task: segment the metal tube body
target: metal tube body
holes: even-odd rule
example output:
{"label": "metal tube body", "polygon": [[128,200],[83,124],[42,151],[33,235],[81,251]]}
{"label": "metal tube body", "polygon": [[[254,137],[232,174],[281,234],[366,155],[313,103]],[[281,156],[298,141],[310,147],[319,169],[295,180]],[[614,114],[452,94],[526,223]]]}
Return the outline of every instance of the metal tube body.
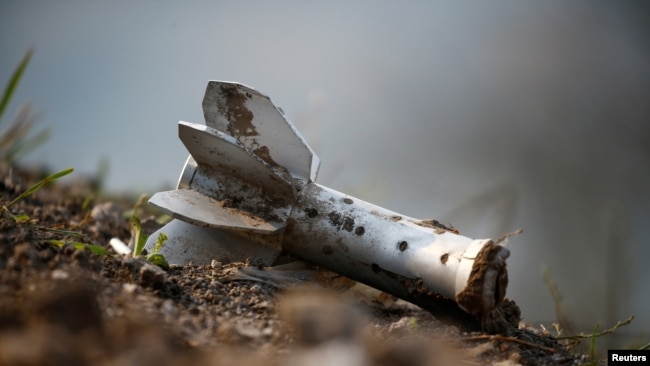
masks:
{"label": "metal tube body", "polygon": [[[490,240],[474,240],[450,232],[436,233],[435,229],[418,225],[419,220],[413,219],[311,182],[300,192],[300,196],[287,222],[282,247],[285,252],[374,287],[428,309],[441,305],[440,295],[457,301],[458,295],[466,289],[477,255]],[[481,303],[478,308],[472,303],[468,308],[459,303],[462,309],[473,314],[482,311],[484,307],[493,307],[504,297],[496,295],[490,304]],[[498,285],[495,279],[485,285],[493,292]]]}

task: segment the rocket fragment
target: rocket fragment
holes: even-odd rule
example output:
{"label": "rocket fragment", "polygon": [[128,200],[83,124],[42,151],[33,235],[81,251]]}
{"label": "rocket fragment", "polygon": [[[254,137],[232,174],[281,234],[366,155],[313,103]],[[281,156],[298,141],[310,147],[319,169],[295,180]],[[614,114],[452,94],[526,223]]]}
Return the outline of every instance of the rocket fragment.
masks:
{"label": "rocket fragment", "polygon": [[[443,296],[456,302],[459,308],[470,314],[479,314],[492,310],[504,299],[507,282],[506,260],[509,255],[508,249],[487,239],[475,240],[380,207],[315,183],[320,160],[294,127],[268,97],[242,84],[210,80],[203,102],[206,125],[179,122],[179,137],[190,153],[176,190],[156,193],[149,202],[175,218],[160,230],[170,238],[161,251],[171,264],[208,263],[214,258],[222,261],[251,260],[256,264],[269,265],[283,252],[341,274],[428,309],[434,307],[436,298]],[[153,233],[146,248],[152,248],[158,233]]]}

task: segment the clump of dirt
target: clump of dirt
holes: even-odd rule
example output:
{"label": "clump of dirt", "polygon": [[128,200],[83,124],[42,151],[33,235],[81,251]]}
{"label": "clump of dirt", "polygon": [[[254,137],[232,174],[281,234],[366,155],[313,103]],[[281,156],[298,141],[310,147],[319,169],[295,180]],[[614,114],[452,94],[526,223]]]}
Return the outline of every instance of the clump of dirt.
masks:
{"label": "clump of dirt", "polygon": [[[306,364],[403,365],[495,364],[574,365],[582,359],[572,354],[550,336],[544,336],[530,329],[510,329],[504,335],[492,336],[478,332],[468,333],[458,327],[441,322],[433,315],[413,305],[398,301],[385,303],[313,285],[309,289],[281,290],[265,282],[233,280],[231,275],[247,264],[214,262],[210,265],[172,266],[167,272],[143,260],[116,255],[106,244],[114,236],[126,241],[131,236],[123,212],[130,208],[111,201],[87,203],[88,187],[83,181],[65,185],[57,184],[45,187],[0,214],[0,365],[101,365],[146,364],[169,365],[184,364],[301,365]],[[38,179],[14,167],[0,166],[0,201],[4,206]],[[71,245],[53,246],[49,240],[90,243],[107,247],[108,255],[98,255]],[[29,215],[29,221],[17,223],[12,215]],[[143,224],[153,230],[152,221],[143,220]]]}

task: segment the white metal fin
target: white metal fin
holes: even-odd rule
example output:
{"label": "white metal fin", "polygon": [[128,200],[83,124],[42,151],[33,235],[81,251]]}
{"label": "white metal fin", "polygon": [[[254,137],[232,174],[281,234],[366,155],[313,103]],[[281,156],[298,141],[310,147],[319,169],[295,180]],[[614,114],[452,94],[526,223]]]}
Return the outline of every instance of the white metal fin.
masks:
{"label": "white metal fin", "polygon": [[287,120],[282,111],[273,104],[269,97],[247,86],[237,83],[218,81],[209,81],[203,102],[203,107],[206,125],[234,137],[251,151],[271,166],[286,169],[299,183],[298,189],[310,181],[315,181],[320,163],[319,159],[292,124]]}
{"label": "white metal fin", "polygon": [[285,173],[269,165],[257,156],[249,151],[235,139],[221,132],[207,126],[185,122],[179,122],[179,134],[180,138],[198,165],[210,167],[227,177],[216,183],[222,186],[233,180],[229,177],[240,179],[251,184],[260,186],[269,194],[278,200],[280,205],[288,204],[296,198],[296,193],[291,184],[290,179]]}
{"label": "white metal fin", "polygon": [[275,222],[262,219],[242,210],[223,206],[221,202],[191,189],[181,189],[178,190],[159,192],[153,195],[149,201],[153,205],[158,207],[171,216],[195,225],[239,231],[273,234],[278,232],[286,226],[286,223]]}
{"label": "white metal fin", "polygon": [[159,233],[165,233],[168,239],[163,246],[159,249],[158,253],[164,255],[168,262],[174,264],[180,264],[193,263],[199,265],[210,265],[213,259],[223,263],[242,262],[248,261],[254,265],[271,265],[280,254],[280,248],[269,245],[263,245],[244,236],[240,233],[208,227],[201,227],[176,219],[171,221],[160,229],[150,235],[145,246],[150,254],[154,250]]}

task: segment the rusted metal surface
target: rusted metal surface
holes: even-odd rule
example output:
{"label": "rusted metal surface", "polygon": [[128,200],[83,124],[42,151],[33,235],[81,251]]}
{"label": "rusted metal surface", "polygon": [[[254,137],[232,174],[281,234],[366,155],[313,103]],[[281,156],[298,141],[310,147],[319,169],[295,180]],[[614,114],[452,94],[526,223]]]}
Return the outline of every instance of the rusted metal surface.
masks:
{"label": "rusted metal surface", "polygon": [[[179,136],[191,154],[181,174],[177,190],[157,193],[149,201],[177,219],[160,229],[170,237],[162,252],[171,263],[208,263],[213,259],[225,258],[254,259],[256,263],[268,265],[283,252],[359,281],[433,311],[441,307],[468,317],[490,313],[503,302],[508,281],[506,263],[509,253],[508,249],[488,239],[476,240],[459,235],[457,230],[432,220],[418,220],[380,207],[315,183],[320,160],[284,115],[266,96],[246,86],[235,83],[210,81],[203,102],[206,125],[179,122]],[[156,237],[155,232],[146,246],[152,247]]]}

